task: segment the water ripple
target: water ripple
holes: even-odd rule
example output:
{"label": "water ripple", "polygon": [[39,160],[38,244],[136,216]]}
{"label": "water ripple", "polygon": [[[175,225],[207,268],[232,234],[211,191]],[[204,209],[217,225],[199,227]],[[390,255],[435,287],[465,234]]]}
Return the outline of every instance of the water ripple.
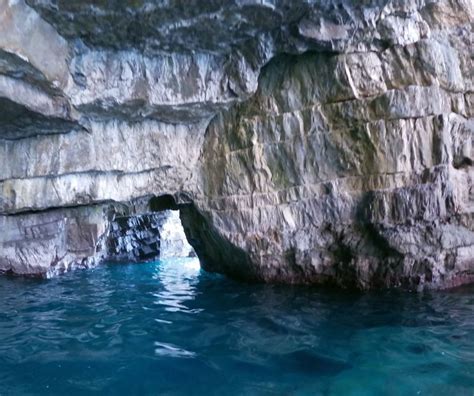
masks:
{"label": "water ripple", "polygon": [[318,290],[313,288],[239,284],[216,275],[201,273],[193,260],[168,261],[135,265],[106,265],[87,271],[72,272],[55,279],[45,280],[0,278],[0,395],[82,394],[253,395],[473,395],[474,385],[474,287],[468,287],[448,292],[409,294],[393,292],[357,294]]}

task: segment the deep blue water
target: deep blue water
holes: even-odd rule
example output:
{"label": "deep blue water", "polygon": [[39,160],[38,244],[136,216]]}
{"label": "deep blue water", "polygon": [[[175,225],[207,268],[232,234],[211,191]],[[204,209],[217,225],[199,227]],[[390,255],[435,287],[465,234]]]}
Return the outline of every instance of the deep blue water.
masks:
{"label": "deep blue water", "polygon": [[203,273],[188,259],[133,265],[104,265],[91,270],[73,272],[51,280],[40,280],[0,278],[0,395],[82,394],[143,395],[474,395],[474,287],[454,291],[417,294],[394,292],[357,294],[303,287],[240,284],[220,276]]}

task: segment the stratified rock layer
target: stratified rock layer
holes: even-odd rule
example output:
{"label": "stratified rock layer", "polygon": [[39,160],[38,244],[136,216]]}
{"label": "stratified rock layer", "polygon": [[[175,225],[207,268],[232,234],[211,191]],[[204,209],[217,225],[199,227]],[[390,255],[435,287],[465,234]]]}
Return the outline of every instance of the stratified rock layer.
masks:
{"label": "stratified rock layer", "polygon": [[[131,0],[118,3],[89,1],[3,0],[0,8],[0,270],[23,274],[57,273],[77,265],[87,266],[107,258],[153,257],[159,249],[153,230],[158,210],[179,209],[186,232],[205,269],[245,279],[293,283],[327,283],[356,288],[403,287],[414,289],[451,287],[474,280],[473,33],[474,5],[468,0],[333,1],[279,0],[273,2],[226,0],[200,2]],[[113,243],[106,242],[114,223],[117,234]]]}
{"label": "stratified rock layer", "polygon": [[143,200],[132,207],[121,204],[116,205],[106,204],[73,208],[57,209],[42,212],[34,215],[28,214],[1,217],[2,237],[2,250],[0,258],[0,267],[3,272],[21,275],[51,277],[76,268],[86,268],[94,266],[104,261],[111,262],[142,262],[161,259],[189,257],[196,254],[187,241],[179,216],[179,212],[170,210],[154,211]]}
{"label": "stratified rock layer", "polygon": [[164,210],[159,212],[138,215],[120,216],[115,216],[112,221],[108,224],[109,229],[104,241],[104,259],[108,261],[141,262],[152,260],[179,257],[188,257],[194,255],[194,251],[187,241],[179,216],[179,211]]}

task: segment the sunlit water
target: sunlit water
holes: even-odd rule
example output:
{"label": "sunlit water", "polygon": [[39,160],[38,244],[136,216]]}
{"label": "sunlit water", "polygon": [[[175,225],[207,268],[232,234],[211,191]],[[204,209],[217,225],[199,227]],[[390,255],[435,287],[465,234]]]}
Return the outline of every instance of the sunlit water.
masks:
{"label": "sunlit water", "polygon": [[143,395],[330,395],[474,395],[474,288],[425,294],[391,293],[354,294],[337,291],[320,291],[314,288],[240,284],[219,276],[202,273],[191,259],[134,265],[104,265],[92,270],[73,272],[51,280],[0,279],[0,395],[76,394]]}

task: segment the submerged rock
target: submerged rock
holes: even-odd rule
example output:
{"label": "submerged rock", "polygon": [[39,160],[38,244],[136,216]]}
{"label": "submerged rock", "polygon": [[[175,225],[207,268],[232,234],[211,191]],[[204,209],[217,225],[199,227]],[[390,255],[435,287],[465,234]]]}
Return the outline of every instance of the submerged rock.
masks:
{"label": "submerged rock", "polygon": [[0,5],[0,170],[0,270],[23,274],[47,273],[108,259],[142,260],[162,255],[165,230],[160,228],[158,210],[179,209],[187,236],[205,269],[245,279],[292,283],[327,283],[356,288],[403,287],[414,289],[451,287],[474,280],[473,105],[472,44],[473,3],[465,0],[346,1],[234,1],[181,2],[128,1],[117,3],[92,1],[6,0]]}

